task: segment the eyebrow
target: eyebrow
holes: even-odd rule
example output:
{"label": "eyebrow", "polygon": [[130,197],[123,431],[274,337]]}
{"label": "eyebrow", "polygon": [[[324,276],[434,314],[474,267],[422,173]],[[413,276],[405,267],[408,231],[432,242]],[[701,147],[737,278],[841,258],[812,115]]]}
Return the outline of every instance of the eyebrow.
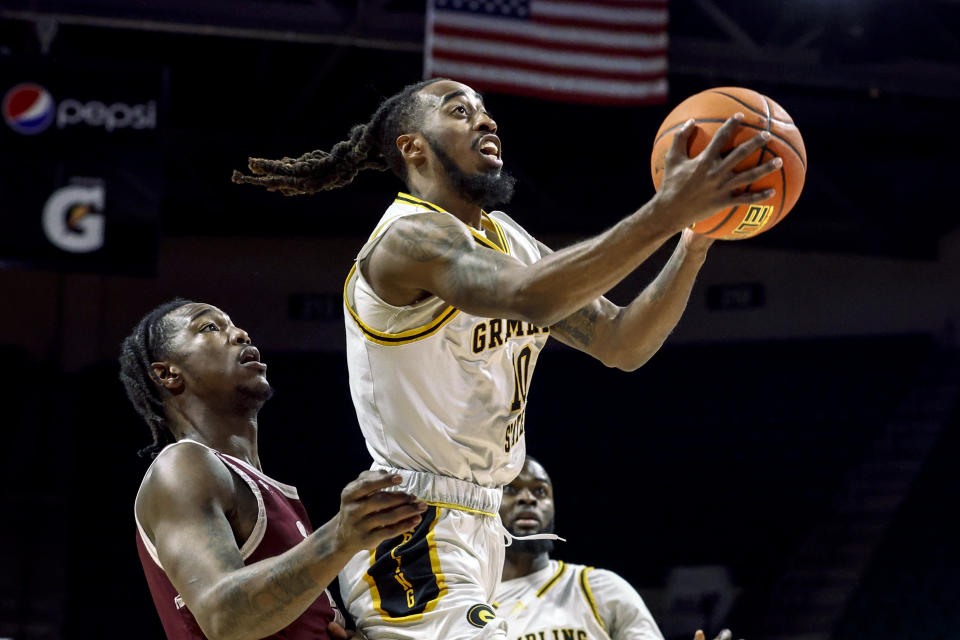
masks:
{"label": "eyebrow", "polygon": [[192,322],[198,318],[208,313],[212,313],[215,311],[214,310],[210,308],[206,308],[193,315],[190,319],[190,322]]}
{"label": "eyebrow", "polygon": [[[457,90],[446,95],[442,97],[441,103],[441,107],[449,101],[457,97],[467,97],[468,95],[466,91],[462,90]],[[474,91],[474,97],[483,105],[483,97],[478,93]]]}

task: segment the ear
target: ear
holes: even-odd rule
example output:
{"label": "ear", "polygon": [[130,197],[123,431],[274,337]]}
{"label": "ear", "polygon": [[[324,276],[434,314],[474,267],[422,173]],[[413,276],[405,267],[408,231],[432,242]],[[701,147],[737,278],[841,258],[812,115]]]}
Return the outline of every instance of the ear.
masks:
{"label": "ear", "polygon": [[424,161],[426,145],[424,140],[421,135],[414,133],[412,134],[405,134],[401,135],[397,138],[396,143],[398,149],[405,162],[411,162],[417,166]]}
{"label": "ear", "polygon": [[154,381],[171,393],[176,394],[182,391],[184,383],[183,379],[176,365],[172,365],[165,362],[153,362],[151,367],[155,377]]}

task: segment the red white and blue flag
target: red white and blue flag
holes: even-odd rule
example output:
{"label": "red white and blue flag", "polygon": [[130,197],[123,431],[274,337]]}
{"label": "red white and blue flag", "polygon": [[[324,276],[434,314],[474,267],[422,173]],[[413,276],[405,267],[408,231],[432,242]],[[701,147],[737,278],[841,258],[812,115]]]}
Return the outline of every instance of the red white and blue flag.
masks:
{"label": "red white and blue flag", "polygon": [[668,0],[428,0],[424,68],[424,77],[449,77],[481,89],[573,102],[631,105],[665,102],[667,95]]}

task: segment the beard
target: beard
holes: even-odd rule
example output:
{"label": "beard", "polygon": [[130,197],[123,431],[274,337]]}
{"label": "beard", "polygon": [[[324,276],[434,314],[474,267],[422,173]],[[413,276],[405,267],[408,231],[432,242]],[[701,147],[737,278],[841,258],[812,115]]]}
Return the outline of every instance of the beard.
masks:
{"label": "beard", "polygon": [[235,389],[237,396],[238,404],[244,408],[253,409],[258,409],[273,396],[274,390],[265,380],[261,384],[251,385],[236,385]]}
{"label": "beard", "polygon": [[[554,549],[554,540],[514,540],[510,546],[506,549],[507,553],[538,555],[545,553],[550,554]],[[535,533],[554,533],[555,525],[555,517]],[[521,534],[510,527],[506,527],[511,534],[516,536],[529,534]]]}
{"label": "beard", "polygon": [[467,175],[460,168],[435,140],[425,135],[425,139],[443,167],[454,189],[469,202],[480,207],[485,210],[490,210],[499,205],[508,203],[512,198],[517,180],[505,171],[492,170],[488,172],[474,175]]}

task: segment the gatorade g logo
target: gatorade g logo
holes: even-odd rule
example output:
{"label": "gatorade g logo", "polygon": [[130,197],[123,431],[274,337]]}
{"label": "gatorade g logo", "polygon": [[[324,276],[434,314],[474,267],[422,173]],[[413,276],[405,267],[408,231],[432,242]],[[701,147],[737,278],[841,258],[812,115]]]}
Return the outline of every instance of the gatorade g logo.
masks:
{"label": "gatorade g logo", "polygon": [[88,253],[99,249],[104,245],[105,225],[103,213],[105,202],[105,189],[103,184],[82,185],[72,184],[58,189],[51,194],[44,206],[42,214],[42,227],[47,238],[58,248],[73,253]]}
{"label": "gatorade g logo", "polygon": [[481,628],[485,626],[496,617],[494,610],[488,604],[478,604],[471,607],[467,614],[467,620],[474,626]]}

